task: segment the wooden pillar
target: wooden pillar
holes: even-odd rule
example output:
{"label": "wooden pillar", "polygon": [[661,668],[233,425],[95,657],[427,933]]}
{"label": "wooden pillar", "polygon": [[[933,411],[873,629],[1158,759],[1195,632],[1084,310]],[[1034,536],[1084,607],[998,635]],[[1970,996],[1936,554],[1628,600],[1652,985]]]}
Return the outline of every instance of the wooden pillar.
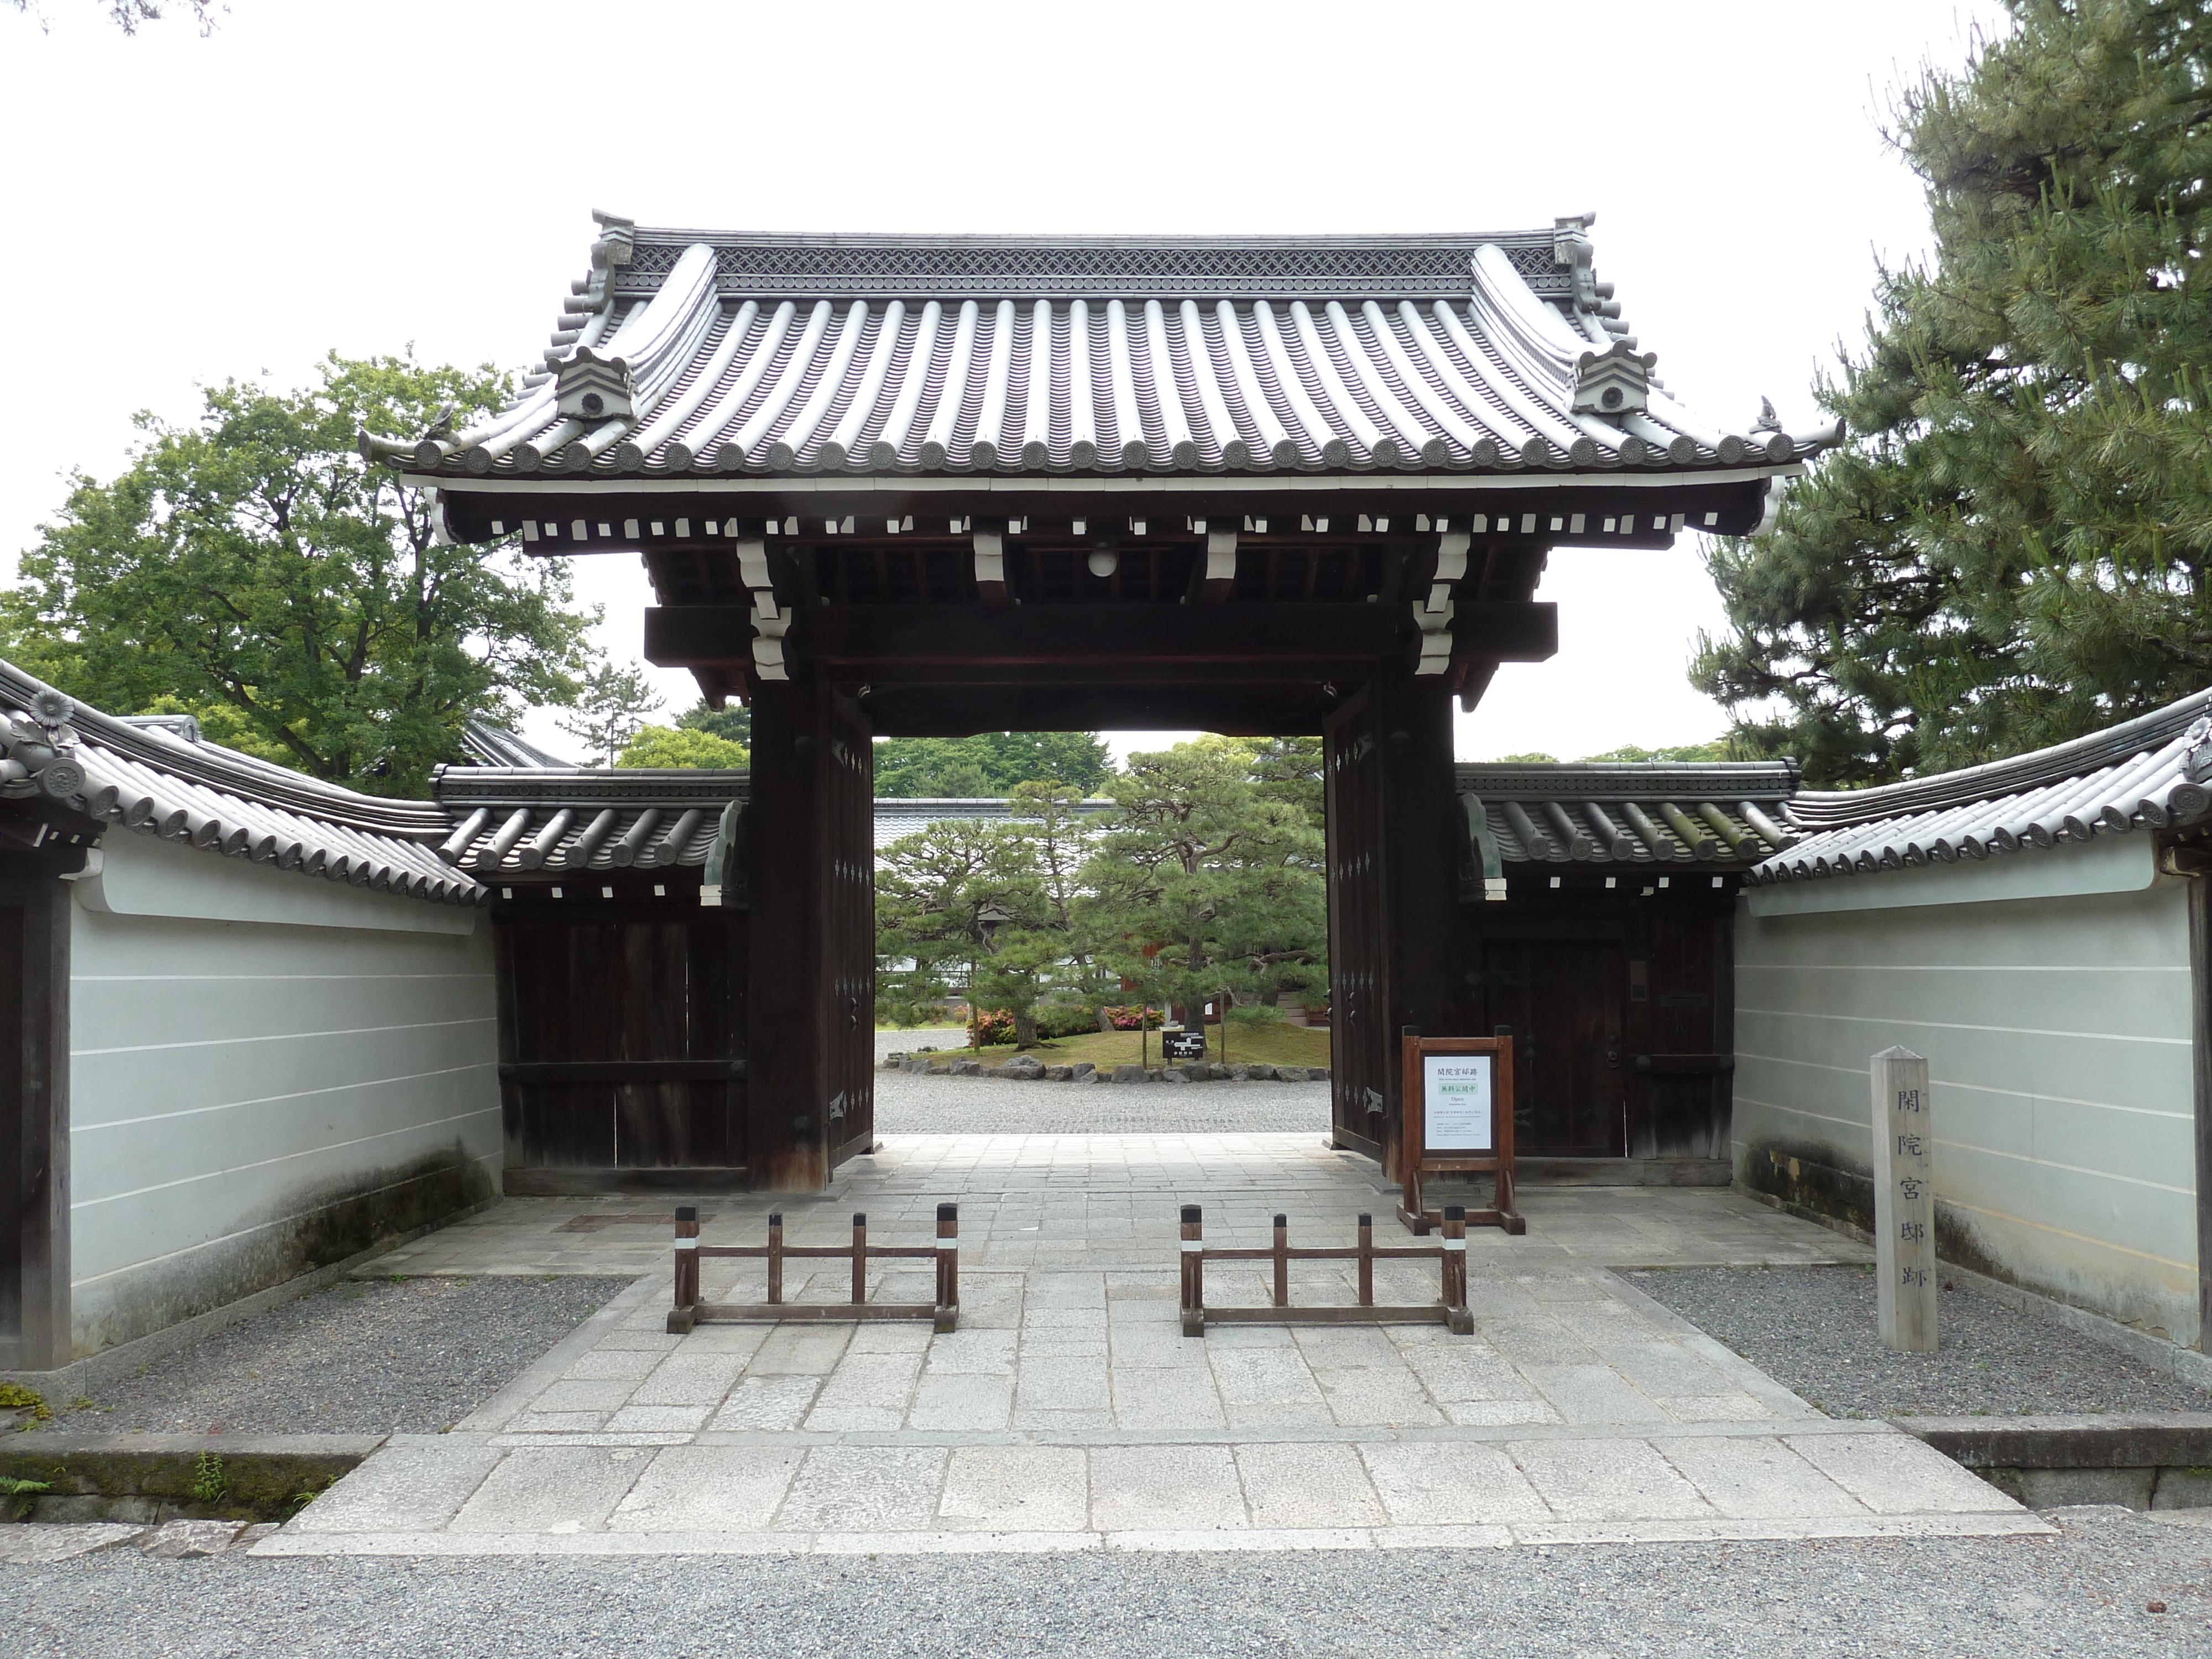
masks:
{"label": "wooden pillar", "polygon": [[1333,1104],[1335,1139],[1378,1158],[1393,1180],[1399,1178],[1400,1034],[1408,1026],[1431,1036],[1464,1035],[1456,896],[1462,830],[1455,794],[1450,693],[1445,679],[1395,669],[1371,682],[1331,717],[1325,729],[1332,999]]}
{"label": "wooden pillar", "polygon": [[817,678],[804,676],[762,686],[752,704],[753,740],[746,852],[749,871],[746,1153],[756,1189],[799,1192],[822,1189],[839,1158],[866,1149],[872,1136],[873,980],[872,750],[865,719],[854,703]]}
{"label": "wooden pillar", "polygon": [[82,866],[82,848],[64,856],[0,856],[0,1368],[29,1370],[56,1369],[71,1359],[70,1194],[69,1190],[70,897],[62,876]]}

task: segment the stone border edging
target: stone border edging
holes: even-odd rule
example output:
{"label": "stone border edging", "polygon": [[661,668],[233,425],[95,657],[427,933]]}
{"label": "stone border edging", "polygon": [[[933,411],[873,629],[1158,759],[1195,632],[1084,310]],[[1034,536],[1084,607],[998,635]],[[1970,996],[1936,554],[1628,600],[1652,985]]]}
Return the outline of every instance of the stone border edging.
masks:
{"label": "stone border edging", "polygon": [[503,1198],[497,1194],[434,1221],[381,1238],[364,1249],[137,1338],[75,1360],[64,1366],[45,1371],[0,1368],[0,1379],[15,1381],[52,1400],[92,1394],[98,1385],[188,1347],[228,1328],[320,1291],[392,1250],[495,1207]]}
{"label": "stone border edging", "polygon": [[1089,1061],[1049,1066],[1030,1055],[1018,1055],[996,1066],[985,1066],[979,1060],[957,1059],[942,1069],[933,1063],[933,1054],[894,1050],[879,1061],[879,1069],[911,1075],[945,1078],[981,1078],[1017,1081],[1068,1082],[1083,1085],[1153,1083],[1184,1084],[1206,1081],[1330,1082],[1330,1066],[1297,1066],[1255,1062],[1190,1061],[1171,1066],[1126,1063],[1114,1067],[1110,1075]]}
{"label": "stone border edging", "polygon": [[[301,1492],[324,1489],[359,1465],[387,1441],[383,1435],[321,1435],[52,1434],[9,1437],[0,1442],[0,1476],[48,1483],[53,1490],[31,1498],[32,1519],[49,1522],[127,1518],[145,1525],[179,1517],[282,1521],[295,1511]],[[211,1503],[201,1500],[196,1492],[204,1455],[220,1460],[223,1495]]]}
{"label": "stone border edging", "polygon": [[[2212,1389],[2212,1357],[2121,1323],[2094,1311],[2068,1304],[1938,1257],[1944,1273],[1960,1284],[2039,1320],[2067,1328],[2200,1388]],[[1789,1203],[1737,1181],[1729,1189],[1767,1207],[1817,1224],[1871,1248],[1875,1241],[1870,1231],[1807,1206]]]}
{"label": "stone border edging", "polygon": [[2008,1418],[1903,1416],[1887,1420],[2029,1507],[2041,1509],[2082,1504],[2117,1504],[2138,1511],[2212,1506],[2212,1413],[2044,1414]]}

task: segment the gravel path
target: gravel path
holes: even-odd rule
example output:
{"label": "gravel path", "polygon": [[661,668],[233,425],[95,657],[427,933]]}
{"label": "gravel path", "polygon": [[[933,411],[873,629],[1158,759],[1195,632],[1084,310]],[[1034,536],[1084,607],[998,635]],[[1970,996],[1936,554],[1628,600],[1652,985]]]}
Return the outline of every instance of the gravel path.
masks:
{"label": "gravel path", "polygon": [[925,1076],[879,1071],[875,1075],[876,1122],[878,1133],[971,1133],[1109,1134],[1328,1132],[1331,1086],[1326,1083],[1224,1082],[1194,1084],[1091,1085]]}
{"label": "gravel path", "polygon": [[125,1548],[49,1566],[0,1568],[0,1624],[8,1652],[29,1659],[172,1659],[461,1655],[518,1659],[624,1659],[712,1654],[722,1659],[854,1659],[1012,1656],[1024,1659],[1284,1659],[1419,1654],[1442,1659],[1730,1659],[1734,1657],[2047,1659],[2055,1655],[2158,1659],[2209,1651],[2207,1532],[2117,1510],[2061,1510],[2062,1537],[1999,1540],[1916,1540],[1453,1551],[1084,1556],[265,1560],[238,1556],[162,1563]]}
{"label": "gravel path", "polygon": [[1964,1287],[1940,1295],[1936,1355],[1906,1354],[1885,1348],[1876,1336],[1876,1286],[1869,1267],[1751,1269],[1681,1269],[1629,1273],[1629,1282],[1692,1322],[1832,1416],[1853,1417],[2106,1412],[2212,1411],[2212,1393],[2153,1370],[2118,1351]]}
{"label": "gravel path", "polygon": [[90,1409],[54,1400],[52,1421],[33,1428],[80,1433],[148,1432],[324,1433],[438,1432],[450,1427],[631,1281],[609,1278],[527,1279],[501,1276],[469,1279],[428,1277],[395,1280],[345,1280],[214,1334],[184,1351],[152,1362],[142,1373],[100,1386]]}

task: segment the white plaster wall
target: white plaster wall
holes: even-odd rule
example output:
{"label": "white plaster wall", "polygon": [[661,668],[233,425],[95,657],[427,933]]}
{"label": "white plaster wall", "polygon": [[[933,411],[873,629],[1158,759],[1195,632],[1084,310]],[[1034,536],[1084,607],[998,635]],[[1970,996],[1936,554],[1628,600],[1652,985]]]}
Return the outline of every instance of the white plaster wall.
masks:
{"label": "white plaster wall", "polygon": [[2147,836],[1947,866],[1754,890],[1739,914],[1736,940],[1737,1048],[1733,1138],[1739,1179],[1821,1206],[1822,1166],[1862,1179],[1852,1193],[1870,1193],[1870,1056],[1899,1043],[1929,1058],[1940,1239],[2016,1283],[2192,1344],[2197,1340],[2191,984],[2185,883],[2154,877]]}
{"label": "white plaster wall", "polygon": [[143,836],[110,836],[99,875],[76,883],[71,949],[71,1246],[74,1338],[80,1354],[131,1339],[304,1271],[394,1225],[414,1224],[497,1189],[501,1155],[490,926],[479,912],[376,894]]}

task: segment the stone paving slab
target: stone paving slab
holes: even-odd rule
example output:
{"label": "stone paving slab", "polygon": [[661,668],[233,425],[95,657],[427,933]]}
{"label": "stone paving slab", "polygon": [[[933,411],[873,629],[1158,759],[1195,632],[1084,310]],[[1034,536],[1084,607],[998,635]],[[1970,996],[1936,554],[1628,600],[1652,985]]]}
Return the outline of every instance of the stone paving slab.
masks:
{"label": "stone paving slab", "polygon": [[[1262,1244],[1279,1210],[1297,1243],[1342,1235],[1362,1210],[1402,1237],[1369,1166],[1297,1136],[918,1137],[858,1163],[826,1200],[715,1199],[708,1241],[745,1239],[774,1205],[794,1242],[843,1242],[854,1208],[866,1208],[876,1242],[928,1237],[940,1199],[962,1205],[962,1328],[939,1335],[924,1323],[704,1327],[680,1339],[665,1331],[669,1249],[656,1224],[619,1221],[561,1231],[599,1200],[515,1200],[408,1248],[409,1271],[538,1271],[556,1254],[602,1273],[630,1261],[639,1279],[449,1435],[395,1439],[259,1550],[298,1554],[1402,1547],[1652,1538],[1832,1537],[2039,1530],[2036,1517],[1918,1442],[1881,1425],[1834,1422],[1620,1278],[1614,1261],[1832,1260],[1860,1248],[1722,1191],[1667,1188],[1531,1194],[1526,1239],[1487,1230],[1469,1249],[1471,1336],[1434,1324],[1305,1328],[1232,1323],[1184,1338],[1176,1311],[1176,1206],[1196,1194],[1215,1243]],[[709,1300],[760,1299],[762,1264],[711,1257],[701,1266]],[[1434,1303],[1433,1263],[1377,1263],[1378,1301]],[[1348,1265],[1313,1262],[1293,1271],[1293,1303],[1352,1302]],[[1207,1273],[1209,1306],[1267,1302],[1264,1270],[1218,1263]],[[842,1302],[845,1270],[787,1272],[794,1301]],[[885,1299],[927,1301],[928,1269],[878,1272]]]}
{"label": "stone paving slab", "polygon": [[[952,1445],[671,1446],[511,1449],[484,1481],[435,1524],[368,1526],[357,1509],[339,1528],[311,1510],[254,1553],[292,1555],[702,1553],[912,1553],[947,1550],[1364,1548],[1717,1539],[2009,1535],[2051,1531],[2045,1523],[1909,1437],[1851,1424],[1802,1436],[1639,1437],[1620,1435],[1513,1441],[1254,1442],[1107,1446]],[[428,1449],[471,1469],[485,1449],[447,1438]]]}
{"label": "stone paving slab", "polygon": [[[879,1152],[848,1160],[825,1194],[799,1195],[514,1198],[360,1267],[357,1274],[624,1274],[665,1269],[672,1229],[667,1223],[618,1220],[569,1231],[580,1217],[671,1214],[675,1203],[697,1200],[713,1215],[702,1230],[707,1243],[760,1243],[769,1212],[783,1212],[792,1243],[844,1243],[854,1210],[866,1211],[877,1242],[921,1242],[933,1237],[936,1203],[960,1202],[963,1268],[1156,1267],[1170,1259],[1182,1203],[1202,1203],[1210,1240],[1264,1244],[1276,1211],[1289,1215],[1293,1243],[1350,1243],[1357,1212],[1374,1212],[1381,1237],[1395,1233],[1395,1196],[1364,1157],[1329,1149],[1317,1134],[885,1135]],[[1724,1188],[1523,1187],[1519,1198],[1530,1230],[1523,1238],[1480,1227],[1470,1234],[1471,1250],[1523,1260],[1556,1255],[1605,1267],[1814,1265],[1871,1261],[1870,1249],[1818,1226],[1767,1210]]]}

